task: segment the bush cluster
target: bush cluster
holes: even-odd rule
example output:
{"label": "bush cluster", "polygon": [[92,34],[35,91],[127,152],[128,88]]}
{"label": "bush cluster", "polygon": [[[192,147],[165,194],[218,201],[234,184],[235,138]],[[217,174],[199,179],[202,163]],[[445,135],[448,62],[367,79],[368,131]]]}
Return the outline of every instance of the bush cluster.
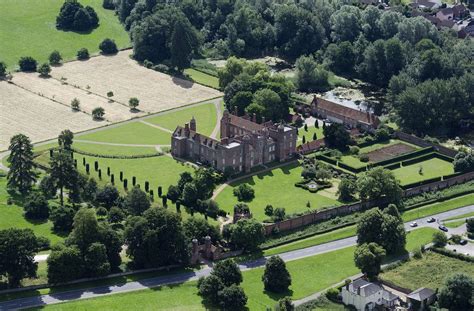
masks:
{"label": "bush cluster", "polygon": [[62,6],[60,10],[59,14],[56,19],[56,27],[63,30],[84,31],[88,31],[98,26],[99,22],[98,16],[92,7],[88,6],[85,7],[76,0],[66,0]]}

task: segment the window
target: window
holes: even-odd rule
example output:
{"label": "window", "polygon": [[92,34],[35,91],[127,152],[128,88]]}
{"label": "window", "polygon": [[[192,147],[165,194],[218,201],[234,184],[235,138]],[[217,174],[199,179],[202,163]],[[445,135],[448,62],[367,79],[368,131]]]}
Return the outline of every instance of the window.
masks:
{"label": "window", "polygon": [[236,164],[236,160],[234,158],[232,163],[233,163],[234,166]]}

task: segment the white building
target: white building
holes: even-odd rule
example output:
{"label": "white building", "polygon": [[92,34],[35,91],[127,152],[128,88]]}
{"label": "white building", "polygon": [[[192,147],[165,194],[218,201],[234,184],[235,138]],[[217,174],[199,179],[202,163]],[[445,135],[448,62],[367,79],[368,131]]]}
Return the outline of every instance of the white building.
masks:
{"label": "white building", "polygon": [[384,289],[380,286],[376,284],[368,282],[362,279],[357,279],[342,288],[342,300],[345,305],[353,305],[358,311],[373,310],[377,306],[383,306],[390,309],[395,308],[397,302],[399,297]]}

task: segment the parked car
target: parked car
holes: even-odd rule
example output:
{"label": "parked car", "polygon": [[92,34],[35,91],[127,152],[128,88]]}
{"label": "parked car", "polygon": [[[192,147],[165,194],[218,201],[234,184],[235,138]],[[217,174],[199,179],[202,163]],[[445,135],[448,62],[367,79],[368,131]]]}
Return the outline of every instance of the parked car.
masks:
{"label": "parked car", "polygon": [[428,218],[427,221],[428,223],[432,223],[436,221],[436,219],[432,217]]}
{"label": "parked car", "polygon": [[463,239],[462,238],[459,242],[460,245],[465,245],[469,242],[467,240]]}
{"label": "parked car", "polygon": [[417,227],[418,226],[417,222],[412,222],[410,225],[410,227]]}
{"label": "parked car", "polygon": [[438,228],[443,231],[446,232],[448,232],[448,228],[446,226],[442,225],[441,224]]}

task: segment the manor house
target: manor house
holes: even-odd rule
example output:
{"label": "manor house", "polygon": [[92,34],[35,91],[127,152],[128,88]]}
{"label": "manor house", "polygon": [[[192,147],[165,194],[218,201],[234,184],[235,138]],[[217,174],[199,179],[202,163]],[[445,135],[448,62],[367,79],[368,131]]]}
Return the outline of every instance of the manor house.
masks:
{"label": "manor house", "polygon": [[183,158],[209,165],[220,171],[230,170],[234,172],[249,172],[253,167],[275,161],[284,161],[296,155],[297,132],[295,127],[263,120],[258,124],[255,114],[251,117],[247,115],[240,117],[225,110],[220,123],[220,141],[201,134],[197,131],[197,125],[194,117],[183,126],[178,126],[172,134],[171,143],[171,152],[174,157]]}

